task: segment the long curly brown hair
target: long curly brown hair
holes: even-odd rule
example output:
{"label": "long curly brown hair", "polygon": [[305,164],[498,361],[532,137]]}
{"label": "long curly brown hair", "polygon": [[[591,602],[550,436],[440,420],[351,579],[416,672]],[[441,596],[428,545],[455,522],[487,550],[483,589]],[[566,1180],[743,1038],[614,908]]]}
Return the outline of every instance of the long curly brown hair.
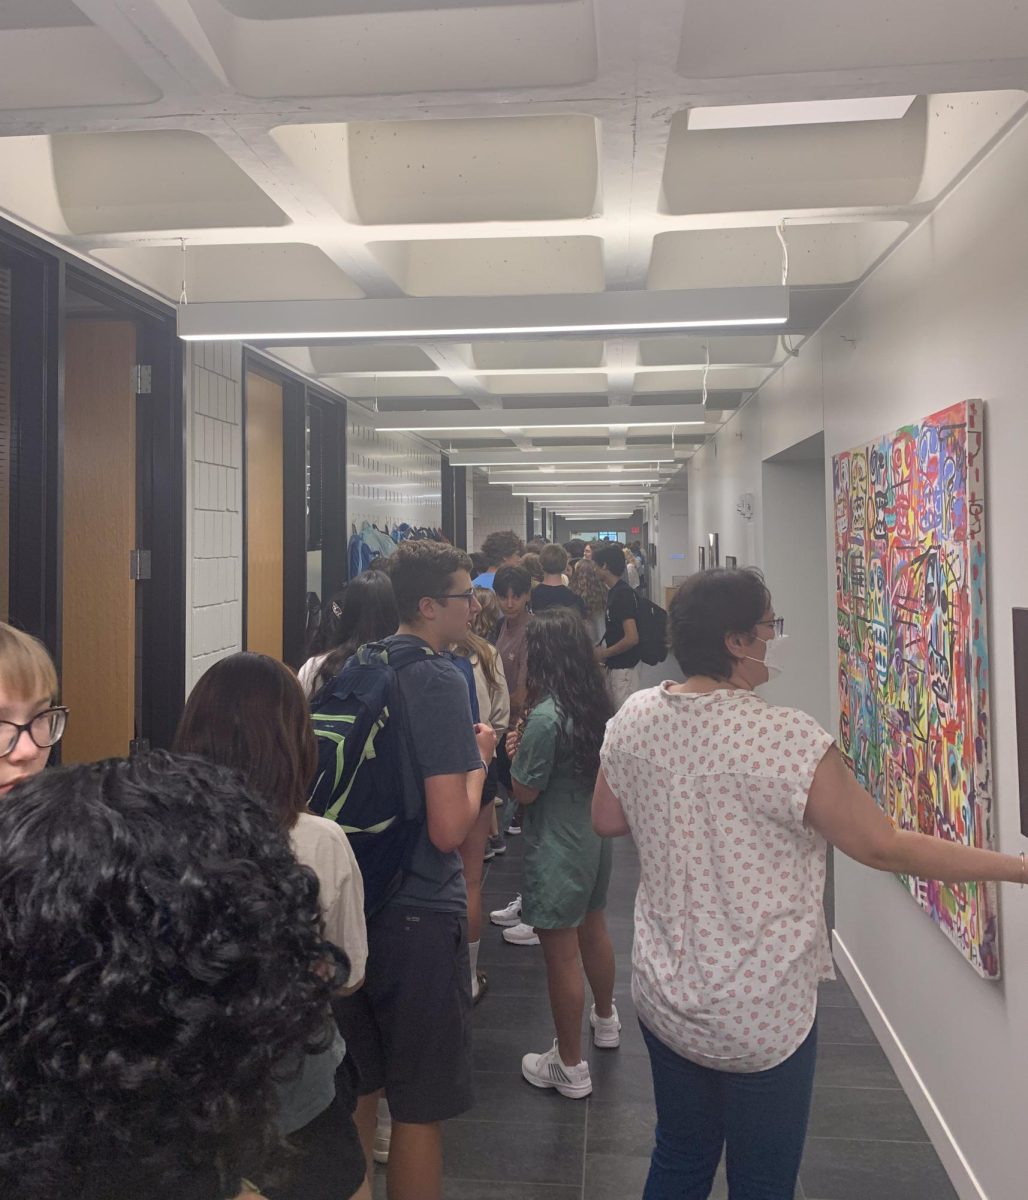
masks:
{"label": "long curly brown hair", "polygon": [[607,722],[614,713],[603,671],[595,659],[593,646],[583,622],[577,613],[567,608],[555,608],[536,615],[527,627],[528,709],[551,696],[566,727],[570,725],[571,751],[575,774],[582,780],[594,781],[600,766],[600,752]]}
{"label": "long curly brown hair", "polygon": [[588,617],[605,611],[607,600],[607,590],[599,576],[597,568],[590,560],[582,559],[576,565],[570,581],[570,589],[585,602]]}

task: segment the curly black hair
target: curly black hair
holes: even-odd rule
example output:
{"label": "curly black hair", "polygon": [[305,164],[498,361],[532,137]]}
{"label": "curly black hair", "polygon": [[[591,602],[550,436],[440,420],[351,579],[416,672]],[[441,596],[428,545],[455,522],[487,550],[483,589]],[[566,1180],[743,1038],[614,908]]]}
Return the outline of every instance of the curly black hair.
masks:
{"label": "curly black hair", "polygon": [[571,748],[575,774],[581,779],[592,782],[600,768],[600,752],[607,722],[614,713],[604,673],[595,658],[594,648],[585,625],[578,613],[570,609],[558,607],[539,613],[529,622],[526,634],[527,652],[528,704],[529,710],[547,697],[552,697],[561,716],[572,725]]}
{"label": "curly black hair", "polygon": [[139,1200],[223,1200],[241,1193],[244,1178],[263,1175],[280,1151],[273,1084],[284,1064],[327,1046],[326,1008],[343,970],[321,938],[317,877],[297,863],[268,806],[234,773],[196,758],[159,753],[47,772],[14,789],[0,806],[0,1195],[21,1200]]}

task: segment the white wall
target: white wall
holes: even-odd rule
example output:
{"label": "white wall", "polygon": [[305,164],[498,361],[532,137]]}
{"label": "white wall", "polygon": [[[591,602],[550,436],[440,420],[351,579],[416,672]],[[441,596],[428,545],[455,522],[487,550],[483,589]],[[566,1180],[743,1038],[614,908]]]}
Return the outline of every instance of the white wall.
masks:
{"label": "white wall", "polygon": [[418,527],[440,528],[442,523],[441,502],[441,458],[439,452],[410,435],[378,431],[352,401],[348,406],[347,454],[347,532],[354,523],[358,529],[366,520],[382,529],[387,524],[405,523]]}
{"label": "white wall", "polygon": [[[722,551],[734,554],[730,499],[745,486],[757,493],[756,527],[766,522],[770,493],[764,493],[762,461],[824,429],[825,458],[968,397],[985,399],[995,830],[998,848],[1015,853],[1026,847],[1020,833],[1010,620],[1011,607],[1028,604],[1028,555],[1024,554],[1025,462],[1028,457],[1028,220],[1028,125],[1022,123],[999,144],[924,224],[903,243],[718,439],[718,459],[709,448],[697,455],[690,475],[691,539],[721,521]],[[1002,983],[981,980],[893,878],[867,870],[838,855],[837,860],[837,930],[841,960],[963,1198],[1014,1200],[1026,1194],[1022,1150],[1028,1092],[1028,894],[1005,888],[1001,895]],[[821,617],[824,640],[835,644],[834,557],[830,549],[822,564]],[[827,667],[832,729],[837,718],[834,650]],[[829,489],[823,495],[826,526],[831,530]],[[755,540],[760,564],[767,538]],[[763,564],[777,578],[778,567],[767,558]]]}
{"label": "white wall", "polygon": [[514,497],[508,486],[490,484],[484,476],[475,475],[473,486],[473,525],[469,517],[469,528],[473,530],[472,543],[468,550],[479,550],[486,536],[493,532],[511,530],[524,539],[526,530],[526,503],[524,498]]}
{"label": "white wall", "polygon": [[215,661],[241,649],[242,611],[242,346],[228,342],[187,343],[185,358],[185,401],[187,432],[187,568],[186,681],[187,692]]}
{"label": "white wall", "polygon": [[[830,681],[831,643],[824,627],[823,569],[829,550],[824,500],[826,483],[823,434],[800,444],[803,457],[763,462],[761,497],[764,572],[778,614],[785,619],[790,651],[787,670],[780,679],[764,688],[764,694],[774,703],[803,708],[828,728],[833,724]],[[816,452],[816,460],[805,456]]]}

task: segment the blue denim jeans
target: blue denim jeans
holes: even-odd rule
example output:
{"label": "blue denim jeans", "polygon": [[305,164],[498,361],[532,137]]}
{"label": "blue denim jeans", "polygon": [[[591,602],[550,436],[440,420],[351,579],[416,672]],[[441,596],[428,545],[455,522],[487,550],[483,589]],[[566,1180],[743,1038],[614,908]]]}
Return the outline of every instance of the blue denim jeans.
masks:
{"label": "blue denim jeans", "polygon": [[657,1114],[656,1142],[643,1200],[707,1200],[724,1148],[731,1200],[793,1200],[807,1130],[816,1060],[817,1035],[816,1023],[802,1045],[792,1056],[771,1070],[747,1074],[719,1071],[699,1066],[678,1055],[642,1026],[651,1061]]}

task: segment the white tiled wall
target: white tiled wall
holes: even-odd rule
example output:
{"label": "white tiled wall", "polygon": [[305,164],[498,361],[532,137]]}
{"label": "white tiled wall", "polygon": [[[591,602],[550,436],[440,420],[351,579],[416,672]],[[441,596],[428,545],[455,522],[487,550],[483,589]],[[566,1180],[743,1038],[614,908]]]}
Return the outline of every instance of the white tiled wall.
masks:
{"label": "white tiled wall", "polygon": [[190,343],[186,360],[186,403],[188,447],[188,500],[189,508],[187,560],[187,687],[191,688],[212,663],[242,648],[242,348],[238,343]]}
{"label": "white tiled wall", "polygon": [[526,529],[526,508],[524,498],[514,497],[509,487],[491,484],[483,477],[476,477],[474,482],[472,546],[468,549],[479,550],[487,534],[498,531],[512,530],[524,539]]}
{"label": "white tiled wall", "polygon": [[377,431],[351,402],[348,414],[347,461],[347,537],[353,524],[359,528],[365,520],[382,528],[405,522],[413,526],[436,528],[441,527],[441,455],[420,441],[407,435]]}

